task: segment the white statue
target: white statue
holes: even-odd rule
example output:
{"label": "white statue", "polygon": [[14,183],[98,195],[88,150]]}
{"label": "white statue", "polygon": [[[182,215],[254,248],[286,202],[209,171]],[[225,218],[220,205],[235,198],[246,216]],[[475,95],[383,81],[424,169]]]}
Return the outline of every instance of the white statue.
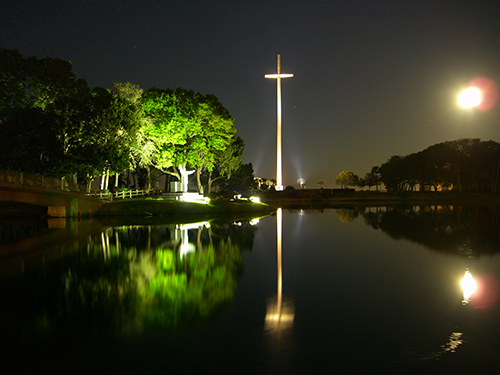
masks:
{"label": "white statue", "polygon": [[182,192],[188,192],[188,176],[194,173],[195,171],[196,170],[188,171],[187,171],[183,165],[181,165],[179,166],[179,170],[181,177],[181,188]]}

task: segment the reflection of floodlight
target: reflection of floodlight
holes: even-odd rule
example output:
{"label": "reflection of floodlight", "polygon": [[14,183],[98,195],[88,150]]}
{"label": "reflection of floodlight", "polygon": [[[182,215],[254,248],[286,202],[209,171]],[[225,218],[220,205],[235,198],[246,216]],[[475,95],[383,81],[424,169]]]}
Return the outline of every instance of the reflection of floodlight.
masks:
{"label": "reflection of floodlight", "polygon": [[465,272],[464,276],[461,283],[463,291],[463,298],[462,302],[464,305],[468,304],[471,296],[475,291],[476,289],[476,283],[468,269]]}
{"label": "reflection of floodlight", "polygon": [[267,306],[267,310],[265,320],[265,331],[283,331],[293,327],[294,315],[295,315],[294,306],[294,301],[290,299],[283,301],[278,295],[277,300],[273,298],[269,300]]}
{"label": "reflection of floodlight", "polygon": [[252,219],[249,223],[249,224],[253,226],[253,225],[257,225],[259,223],[259,219],[257,218]]}
{"label": "reflection of floodlight", "polygon": [[277,294],[276,299],[269,300],[266,316],[266,321],[265,330],[282,331],[293,326],[294,314],[294,305],[292,300],[288,300],[284,301],[282,290],[282,208],[278,208],[276,215],[277,219]]}
{"label": "reflection of floodlight", "polygon": [[199,229],[204,226],[206,226],[209,222],[197,222],[199,223],[180,224],[176,225],[176,232],[175,237],[180,240],[180,254],[181,258],[189,253],[192,253],[196,251],[196,246],[189,242],[189,238],[188,231],[192,229]]}

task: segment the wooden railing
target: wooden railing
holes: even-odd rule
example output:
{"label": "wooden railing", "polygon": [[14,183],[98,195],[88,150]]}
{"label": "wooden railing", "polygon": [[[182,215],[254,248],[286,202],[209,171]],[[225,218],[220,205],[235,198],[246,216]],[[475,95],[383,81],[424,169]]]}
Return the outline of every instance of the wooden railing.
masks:
{"label": "wooden railing", "polygon": [[[63,179],[34,174],[19,172],[0,170],[0,182],[6,182],[10,184],[21,185],[38,186],[74,192],[79,192],[78,184],[76,184],[63,178]],[[155,195],[155,189],[137,190],[129,190],[127,189],[115,192],[102,191],[87,193],[85,195],[107,200],[122,199],[131,198],[140,196]]]}
{"label": "wooden railing", "polygon": [[146,196],[155,194],[155,190],[151,189],[147,190],[126,190],[114,192],[104,191],[95,192],[87,193],[86,195],[100,199],[112,200],[119,199],[124,199],[136,197],[141,196]]}

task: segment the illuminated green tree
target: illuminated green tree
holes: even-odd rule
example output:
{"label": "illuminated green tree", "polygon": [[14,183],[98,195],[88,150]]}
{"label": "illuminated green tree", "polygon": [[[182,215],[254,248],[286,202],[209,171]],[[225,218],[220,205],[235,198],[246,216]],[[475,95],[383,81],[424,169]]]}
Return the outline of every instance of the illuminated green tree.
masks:
{"label": "illuminated green tree", "polygon": [[[208,172],[207,192],[211,192],[212,184],[216,181],[223,178],[230,179],[233,173],[237,171],[240,168],[241,164],[242,155],[244,147],[244,143],[242,139],[238,137],[233,137],[230,145],[225,150],[218,150],[214,152],[215,160],[214,169]],[[252,178],[253,176],[253,169],[252,171]]]}
{"label": "illuminated green tree", "polygon": [[[196,169],[196,179],[199,193],[203,194],[204,190],[200,179],[201,173],[205,170],[212,172],[218,163],[223,169],[224,155],[228,156],[228,161],[232,161],[231,157],[234,149],[237,159],[238,145],[234,143],[234,134],[236,131],[234,127],[234,120],[214,95],[208,95],[202,97],[197,110],[197,115],[201,121],[200,132],[190,139],[187,146],[187,161],[192,167]],[[231,148],[232,144],[236,147]]]}
{"label": "illuminated green tree", "polygon": [[122,99],[129,103],[132,110],[129,114],[130,119],[137,127],[133,137],[130,140],[130,167],[135,169],[144,168],[147,170],[148,184],[148,189],[151,188],[151,168],[157,156],[155,144],[151,138],[147,135],[146,130],[149,124],[149,120],[146,116],[142,104],[142,100],[143,90],[137,85],[127,82],[123,83],[115,83],[113,91]]}
{"label": "illuminated green tree", "polygon": [[354,173],[347,171],[343,171],[337,176],[336,181],[337,185],[341,185],[342,188],[346,188],[350,186],[356,186],[357,180],[358,182],[358,178]]}
{"label": "illuminated green tree", "polygon": [[[152,139],[156,146],[157,156],[155,164],[161,170],[179,178],[178,166],[188,167],[196,170],[198,190],[203,193],[203,187],[201,181],[201,175],[205,170],[211,172],[225,158],[221,154],[232,152],[231,146],[235,143],[234,134],[234,120],[214,95],[202,95],[189,90],[179,89],[173,90],[150,89],[143,94],[143,106],[146,115],[150,120],[145,127],[146,134]],[[230,167],[224,166],[221,173],[227,173]],[[235,160],[227,157],[228,164]]]}
{"label": "illuminated green tree", "polygon": [[195,113],[196,94],[194,92],[181,89],[174,90],[166,89],[165,90],[153,88],[146,91],[143,95],[142,101],[144,112],[149,120],[144,129],[145,134],[152,140],[156,148],[156,153],[155,166],[162,171],[175,176],[180,180],[180,174],[177,168],[181,165],[186,166],[187,162],[184,151],[184,147],[190,138],[195,136],[200,130],[200,121],[196,118]]}

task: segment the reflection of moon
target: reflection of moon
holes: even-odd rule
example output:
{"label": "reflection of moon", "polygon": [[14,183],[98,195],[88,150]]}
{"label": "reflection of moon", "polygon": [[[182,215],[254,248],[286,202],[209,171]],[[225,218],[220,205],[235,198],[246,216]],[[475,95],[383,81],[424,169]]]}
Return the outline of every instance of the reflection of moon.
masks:
{"label": "reflection of moon", "polygon": [[468,108],[475,107],[481,104],[483,98],[483,94],[481,90],[475,87],[469,87],[469,88],[463,91],[459,94],[458,102],[460,106]]}
{"label": "reflection of moon", "polygon": [[462,302],[464,305],[468,304],[471,296],[474,292],[476,289],[476,283],[468,269],[465,272],[464,277],[461,282],[463,291],[463,298]]}
{"label": "reflection of moon", "polygon": [[403,356],[407,359],[409,359],[414,361],[437,360],[441,359],[446,353],[454,353],[459,346],[465,343],[465,342],[462,338],[463,333],[459,332],[452,332],[448,339],[447,343],[441,346],[439,350],[432,352],[428,353],[424,353],[420,352],[415,348],[408,348],[402,352]]}

